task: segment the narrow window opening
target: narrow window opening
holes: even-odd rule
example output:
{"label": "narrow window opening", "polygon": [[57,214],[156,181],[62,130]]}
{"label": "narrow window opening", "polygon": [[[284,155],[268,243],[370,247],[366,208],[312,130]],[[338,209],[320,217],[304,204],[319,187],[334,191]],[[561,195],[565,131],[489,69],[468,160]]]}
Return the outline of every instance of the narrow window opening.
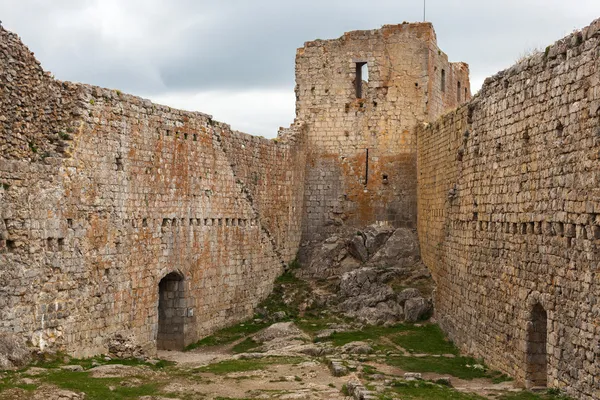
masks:
{"label": "narrow window opening", "polygon": [[457,102],[460,103],[461,99],[461,83],[459,80],[457,83]]}
{"label": "narrow window opening", "polygon": [[67,219],[67,224],[69,228],[72,228],[73,226],[73,220],[71,219]]}
{"label": "narrow window opening", "polygon": [[442,69],[441,72],[441,91],[444,92],[445,92],[446,86],[446,73],[445,69]]}
{"label": "narrow window opening", "polygon": [[148,226],[147,221],[147,220],[145,217],[142,221],[142,225],[143,227],[147,227]]}
{"label": "narrow window opening", "polygon": [[368,66],[366,62],[358,62],[356,63],[355,86],[356,98],[363,98],[363,82],[368,82],[369,79]]}
{"label": "narrow window opening", "polygon": [[6,245],[9,250],[13,250],[16,249],[16,242],[13,240],[9,240],[11,239],[7,240],[6,241]]}
{"label": "narrow window opening", "polygon": [[64,249],[64,242],[65,242],[64,238],[59,238],[57,242],[58,244],[58,250],[61,251]]}
{"label": "narrow window opening", "polygon": [[387,174],[383,174],[382,177],[382,182],[383,184],[387,184],[389,183],[388,176]]}
{"label": "narrow window opening", "polygon": [[466,101],[468,97],[468,91],[466,87],[464,89],[464,100]]}
{"label": "narrow window opening", "polygon": [[364,150],[366,150],[365,165],[365,175],[364,184],[365,188],[368,184],[369,168],[369,150],[368,148]]}
{"label": "narrow window opening", "polygon": [[116,167],[117,171],[123,171],[123,164],[122,157],[119,153],[116,158]]}

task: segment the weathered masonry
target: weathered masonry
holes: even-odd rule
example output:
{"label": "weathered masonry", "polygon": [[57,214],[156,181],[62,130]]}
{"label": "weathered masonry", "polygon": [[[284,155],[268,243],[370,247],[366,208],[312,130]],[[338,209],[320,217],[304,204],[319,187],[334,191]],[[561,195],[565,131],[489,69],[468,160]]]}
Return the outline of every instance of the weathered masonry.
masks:
{"label": "weathered masonry", "polygon": [[426,127],[418,127],[418,227],[423,259],[431,270],[437,283],[436,314],[441,325],[462,348],[531,386],[561,387],[578,400],[600,398],[600,231],[600,19],[589,26],[559,41],[542,52],[488,79],[479,94],[470,102]]}
{"label": "weathered masonry", "polygon": [[305,239],[313,239],[324,233],[330,233],[343,224],[362,226],[378,221],[385,221],[395,226],[416,227],[416,137],[413,128],[416,124],[433,119],[449,108],[465,102],[470,98],[468,67],[465,63],[450,63],[447,56],[437,47],[435,31],[430,23],[387,25],[378,30],[349,32],[339,39],[307,42],[303,48],[298,49],[296,60],[296,72],[297,120],[306,124],[307,158],[303,229]]}
{"label": "weathered masonry", "polygon": [[80,356],[106,352],[107,340],[117,333],[125,334],[150,351],[160,348],[181,348],[218,328],[251,316],[255,305],[269,293],[274,279],[298,251],[303,188],[294,183],[303,180],[305,151],[295,128],[282,133],[278,142],[239,133],[203,114],[175,110],[113,90],[56,81],[47,74],[15,35],[0,29],[0,150],[0,330],[19,333],[41,348],[54,346]]}
{"label": "weathered masonry", "polygon": [[436,279],[436,319],[462,349],[531,386],[560,387],[580,399],[600,399],[600,288],[597,271],[600,259],[600,20],[487,80],[480,93],[471,99],[467,64],[450,62],[437,46],[434,29],[429,23],[388,25],[378,30],[350,32],[338,39],[307,42],[296,54],[296,120],[290,128],[281,130],[276,141],[239,133],[203,114],[176,110],[116,91],[53,80],[15,35],[0,28],[0,331],[16,332],[41,348],[51,346],[79,356],[102,353],[115,333],[126,334],[147,350],[178,349],[219,328],[250,316],[255,305],[270,292],[273,280],[295,256],[301,240],[319,240],[343,226],[360,227],[377,222],[418,228],[422,257]]}

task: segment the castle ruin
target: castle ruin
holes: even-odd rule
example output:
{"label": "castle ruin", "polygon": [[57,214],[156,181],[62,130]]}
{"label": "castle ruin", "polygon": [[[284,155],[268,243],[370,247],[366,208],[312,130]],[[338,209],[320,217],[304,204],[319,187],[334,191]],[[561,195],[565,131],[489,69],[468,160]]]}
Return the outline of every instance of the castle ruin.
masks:
{"label": "castle ruin", "polygon": [[531,386],[557,387],[581,399],[600,399],[600,317],[598,269],[600,255],[600,19],[487,80],[480,93],[471,99],[467,64],[450,62],[438,46],[430,23],[387,25],[378,30],[350,32],[338,39],[307,42],[296,54],[296,120],[273,141],[240,133],[202,113],[180,111],[114,90],[54,80],[15,35],[0,28],[0,331],[19,334],[41,349],[57,348],[80,357],[106,352],[108,341],[117,334],[127,334],[150,353],[159,349],[179,349],[216,330],[252,316],[254,307],[270,293],[275,278],[295,256],[302,240],[325,237],[342,226],[362,227],[377,222],[418,229],[422,257],[436,281],[435,319],[461,349]]}

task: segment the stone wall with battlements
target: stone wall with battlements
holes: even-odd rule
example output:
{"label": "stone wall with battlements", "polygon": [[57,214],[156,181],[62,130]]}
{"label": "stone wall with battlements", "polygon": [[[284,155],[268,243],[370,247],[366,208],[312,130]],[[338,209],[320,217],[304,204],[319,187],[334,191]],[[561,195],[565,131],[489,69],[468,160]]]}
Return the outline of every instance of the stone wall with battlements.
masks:
{"label": "stone wall with battlements", "polygon": [[600,262],[600,19],[559,41],[545,50],[486,80],[481,92],[465,105],[439,119],[416,130],[418,154],[418,228],[423,258],[436,280],[436,318],[460,347],[530,386],[546,385],[563,389],[577,399],[598,399],[600,391],[600,316],[598,268]]}
{"label": "stone wall with battlements", "polygon": [[348,32],[338,39],[309,41],[296,52],[296,119],[305,123],[307,134],[307,151],[303,231],[304,237],[313,239],[336,230],[342,224],[360,227],[377,221],[389,223],[395,226],[416,227],[416,140],[412,128],[415,124],[429,120],[470,98],[467,64],[452,64],[437,46],[435,33],[431,24],[427,23],[387,25],[377,30]]}
{"label": "stone wall with battlements", "polygon": [[173,282],[181,298],[165,302],[173,307],[164,314],[181,326],[181,332],[170,332],[165,342],[188,344],[220,328],[251,316],[255,305],[270,293],[274,279],[294,257],[299,245],[303,187],[296,182],[304,180],[304,143],[300,126],[290,128],[279,140],[266,140],[237,132],[203,114],[176,110],[113,90],[56,81],[45,72],[17,36],[0,28],[0,213],[0,330],[19,333],[41,348],[54,347],[79,356],[106,353],[108,340],[119,332],[151,351],[155,351],[159,320],[158,311],[159,283],[166,275],[182,277],[182,283]]}

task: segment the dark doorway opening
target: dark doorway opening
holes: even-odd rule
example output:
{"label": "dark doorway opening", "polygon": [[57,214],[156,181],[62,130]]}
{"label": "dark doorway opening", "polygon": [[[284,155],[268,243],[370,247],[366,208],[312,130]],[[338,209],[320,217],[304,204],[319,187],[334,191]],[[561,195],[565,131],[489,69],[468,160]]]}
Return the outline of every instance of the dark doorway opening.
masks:
{"label": "dark doorway opening", "polygon": [[184,278],[180,273],[172,272],[165,276],[159,283],[158,323],[157,346],[158,350],[182,350],[184,346],[184,331],[186,315],[186,303],[184,285]]}
{"label": "dark doorway opening", "polygon": [[540,304],[536,304],[533,308],[531,314],[531,320],[528,325],[527,338],[526,370],[527,382],[528,387],[547,387],[547,312]]}

